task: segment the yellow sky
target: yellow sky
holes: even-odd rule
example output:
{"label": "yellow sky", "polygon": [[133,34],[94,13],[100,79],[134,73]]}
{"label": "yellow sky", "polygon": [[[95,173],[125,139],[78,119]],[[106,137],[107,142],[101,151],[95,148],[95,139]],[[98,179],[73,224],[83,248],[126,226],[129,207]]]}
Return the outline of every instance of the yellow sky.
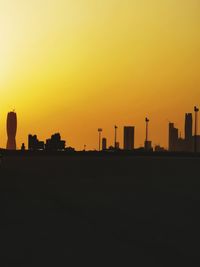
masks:
{"label": "yellow sky", "polygon": [[86,143],[88,148],[97,148],[98,144],[97,128],[102,127],[109,143],[113,143],[114,134],[113,125],[119,125],[119,140],[122,145],[122,125],[136,125],[136,145],[144,144],[145,130],[144,118],[149,115],[150,121],[150,137],[155,144],[167,145],[167,125],[169,120],[174,122],[183,131],[184,112],[192,112],[194,105],[200,104],[200,0],[194,0],[56,0],[0,0],[0,146],[5,147],[6,141],[5,124],[7,112],[15,108],[18,115],[18,128],[17,143],[19,148],[22,142],[26,142],[28,133],[36,133],[40,139],[45,139],[55,132],[60,131],[63,137],[69,145],[81,150]]}

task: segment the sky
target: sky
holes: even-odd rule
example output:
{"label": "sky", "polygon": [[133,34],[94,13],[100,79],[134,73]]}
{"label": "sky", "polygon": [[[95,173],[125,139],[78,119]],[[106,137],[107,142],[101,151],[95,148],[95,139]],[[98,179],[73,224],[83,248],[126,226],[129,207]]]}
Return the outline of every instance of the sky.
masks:
{"label": "sky", "polygon": [[194,0],[55,0],[0,0],[0,147],[6,147],[6,119],[7,113],[15,108],[18,118],[17,144],[19,149],[23,141],[27,144],[27,137],[28,133],[37,134],[39,139],[44,140],[54,133],[58,131],[67,142],[67,146],[83,149],[85,143],[87,149],[93,149],[98,148],[98,127],[103,128],[103,136],[107,137],[109,145],[114,143],[114,124],[119,125],[118,140],[122,147],[123,139],[123,126],[134,125],[136,133],[135,140],[136,147],[143,145],[145,137],[145,116],[150,118],[150,135],[153,145],[158,144],[167,147],[168,139],[168,121],[174,122],[184,137],[184,113],[193,111],[193,107],[200,104],[200,0]]}

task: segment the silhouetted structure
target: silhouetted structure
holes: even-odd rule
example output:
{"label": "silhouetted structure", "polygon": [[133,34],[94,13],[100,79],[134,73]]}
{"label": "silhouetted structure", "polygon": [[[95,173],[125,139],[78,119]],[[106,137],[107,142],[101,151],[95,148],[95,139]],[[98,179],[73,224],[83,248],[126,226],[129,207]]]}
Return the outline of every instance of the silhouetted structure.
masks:
{"label": "silhouetted structure", "polygon": [[174,152],[177,151],[178,137],[178,129],[174,127],[174,123],[169,123],[169,143],[168,148],[170,152]]}
{"label": "silhouetted structure", "polygon": [[117,149],[118,149],[117,146],[117,132],[118,128],[115,124],[114,129],[115,133],[114,134],[114,148]]}
{"label": "silhouetted structure", "polygon": [[149,119],[147,118],[145,118],[146,126],[146,135],[144,147],[146,151],[151,151],[152,149],[152,142],[148,140],[148,136],[149,124]]}
{"label": "silhouetted structure", "polygon": [[25,151],[25,145],[26,144],[22,143],[21,150],[24,151]]}
{"label": "silhouetted structure", "polygon": [[14,112],[9,112],[7,116],[7,134],[8,138],[7,143],[7,149],[10,150],[16,150],[16,141],[15,137],[16,139],[17,125],[17,116],[15,112],[13,111]]}
{"label": "silhouetted structure", "polygon": [[[71,147],[67,147],[66,146],[65,151],[70,152],[75,152],[75,148]],[[84,149],[84,151],[85,151],[85,150]]]}
{"label": "silhouetted structure", "polygon": [[[196,152],[200,153],[200,135],[196,135]],[[194,139],[194,137],[192,138]],[[193,141],[194,144],[194,140]]]}
{"label": "silhouetted structure", "polygon": [[145,118],[146,126],[146,137],[145,141],[148,141],[148,131],[149,119],[147,118]]}
{"label": "silhouetted structure", "polygon": [[148,151],[152,151],[153,150],[152,146],[152,142],[150,141],[145,141],[145,150]]}
{"label": "silhouetted structure", "polygon": [[102,150],[106,150],[107,148],[107,140],[108,139],[104,138],[102,140]]}
{"label": "silhouetted structure", "polygon": [[28,149],[34,151],[40,150],[44,150],[45,146],[43,141],[39,141],[37,137],[37,135],[29,135],[28,138]]}
{"label": "silhouetted structure", "polygon": [[133,150],[134,148],[134,141],[135,127],[133,126],[125,126],[124,129],[124,150]]}
{"label": "silhouetted structure", "polygon": [[192,128],[193,124],[192,113],[186,113],[185,116],[185,146],[184,144],[185,148],[185,151],[192,152],[193,150],[193,130]]}
{"label": "silhouetted structure", "polygon": [[48,151],[57,151],[61,150],[60,151],[65,149],[65,143],[67,143],[63,140],[61,140],[61,137],[59,133],[57,133],[53,135],[52,134],[51,138],[46,140],[45,150],[46,149]]}
{"label": "silhouetted structure", "polygon": [[120,149],[120,144],[121,143],[117,142],[115,144],[115,149],[118,150]]}
{"label": "silhouetted structure", "polygon": [[194,109],[195,115],[195,126],[194,141],[194,151],[196,154],[197,150],[197,139],[198,125],[198,114],[199,110],[195,105]]}
{"label": "silhouetted structure", "polygon": [[180,152],[186,152],[187,150],[186,146],[186,142],[185,139],[184,139],[180,136],[178,139],[177,144],[175,146],[175,151]]}
{"label": "silhouetted structure", "polygon": [[155,148],[155,152],[165,152],[166,151],[165,148],[160,146],[161,145],[156,145]]}
{"label": "silhouetted structure", "polygon": [[99,152],[101,149],[101,134],[103,130],[102,128],[98,128],[99,138]]}
{"label": "silhouetted structure", "polygon": [[193,122],[192,117],[192,113],[186,113],[185,116],[185,140],[189,140],[192,139],[192,134],[193,136],[192,130],[192,126]]}

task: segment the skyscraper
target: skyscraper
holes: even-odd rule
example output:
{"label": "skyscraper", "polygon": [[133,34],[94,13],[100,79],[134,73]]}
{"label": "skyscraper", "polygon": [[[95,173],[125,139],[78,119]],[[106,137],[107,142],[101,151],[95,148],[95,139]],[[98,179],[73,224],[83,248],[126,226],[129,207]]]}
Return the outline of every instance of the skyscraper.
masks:
{"label": "skyscraper", "polygon": [[14,112],[9,112],[7,116],[7,134],[8,138],[7,143],[7,149],[10,150],[16,150],[16,141],[15,137],[16,139],[17,125],[17,116],[15,112],[13,111]]}
{"label": "skyscraper", "polygon": [[133,150],[134,148],[134,141],[135,127],[133,126],[125,126],[124,129],[124,150]]}
{"label": "skyscraper", "polygon": [[185,151],[192,152],[193,150],[193,124],[192,113],[186,113],[185,116]]}
{"label": "skyscraper", "polygon": [[185,116],[185,140],[189,140],[192,139],[192,135],[193,135],[192,131],[193,131],[192,127],[193,123],[192,117],[192,113],[186,113]]}
{"label": "skyscraper", "polygon": [[171,152],[177,151],[178,141],[179,137],[178,139],[178,129],[174,127],[174,123],[169,123],[169,148],[168,146],[169,151],[173,151]]}

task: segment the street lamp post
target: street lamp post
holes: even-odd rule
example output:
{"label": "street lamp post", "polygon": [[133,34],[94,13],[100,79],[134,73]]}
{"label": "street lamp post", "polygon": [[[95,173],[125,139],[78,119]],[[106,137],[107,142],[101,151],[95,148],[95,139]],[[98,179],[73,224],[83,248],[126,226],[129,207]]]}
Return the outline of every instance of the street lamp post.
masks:
{"label": "street lamp post", "polygon": [[145,118],[146,126],[146,143],[148,140],[148,131],[149,119],[147,118]]}
{"label": "street lamp post", "polygon": [[114,128],[115,132],[114,141],[114,148],[117,149],[117,130],[118,128],[115,124]]}

